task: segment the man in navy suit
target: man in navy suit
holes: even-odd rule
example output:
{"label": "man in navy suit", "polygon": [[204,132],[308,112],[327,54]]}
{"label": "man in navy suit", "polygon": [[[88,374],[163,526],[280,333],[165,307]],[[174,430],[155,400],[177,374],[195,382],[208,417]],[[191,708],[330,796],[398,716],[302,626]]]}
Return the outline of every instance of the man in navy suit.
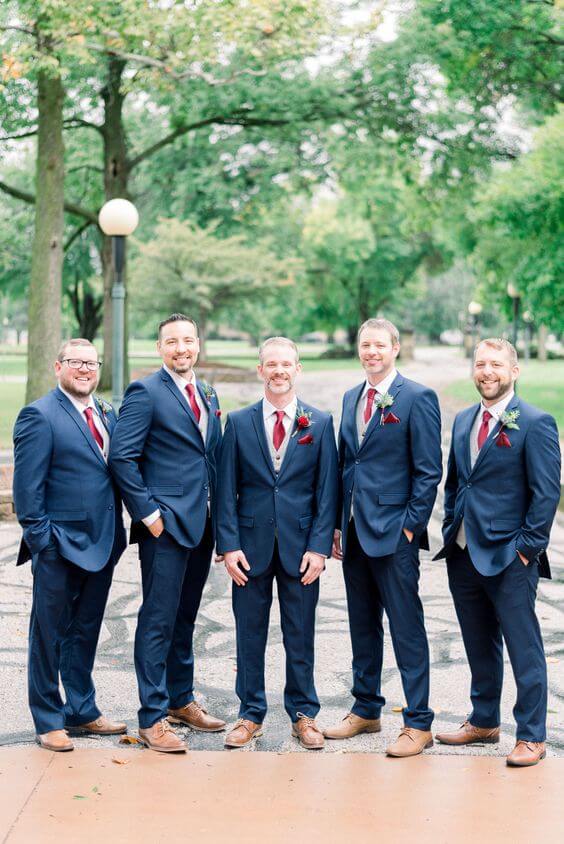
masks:
{"label": "man in navy suit", "polygon": [[257,403],[229,415],[222,448],[218,505],[218,552],[224,554],[226,568],[234,583],[232,596],[237,638],[237,694],[240,700],[239,719],[224,741],[227,747],[241,747],[260,735],[267,708],[265,692],[264,665],[273,582],[276,578],[286,659],[285,709],[292,723],[292,734],[309,750],[323,747],[323,737],[314,720],[320,708],[313,680],[315,611],[319,593],[319,578],[331,549],[337,497],[337,451],[331,416],[297,400],[294,384],[301,367],[295,342],[283,337],[274,337],[262,343],[257,370],[265,385],[264,398]]}
{"label": "man in navy suit", "polygon": [[139,733],[146,746],[161,752],[185,752],[186,745],[169,726],[169,721],[207,732],[222,731],[225,722],[208,714],[194,699],[193,631],[203,589],[208,576],[214,541],[216,466],[221,440],[220,412],[216,393],[210,386],[197,380],[193,368],[200,350],[196,322],[181,314],[174,314],[159,324],[157,348],[164,363],[160,371],[128,385],[110,451],[109,463],[132,518],[131,542],[138,542],[142,574],[143,601],[138,618],[134,654],[140,696]]}
{"label": "man in navy suit", "polygon": [[505,640],[517,687],[517,699],[513,712],[517,725],[516,746],[507,758],[507,765],[520,767],[537,764],[545,755],[547,692],[546,660],[535,605],[538,576],[551,577],[546,551],[560,495],[560,452],[557,425],[551,416],[519,399],[514,390],[519,371],[516,349],[505,339],[485,339],[477,345],[474,358],[474,381],[482,401],[458,414],[453,427],[445,490],[444,546],[435,559],[446,557],[449,581],[472,676],[471,692],[472,712],[459,730],[437,734],[438,741],[451,745],[498,742],[503,671],[503,644]]}
{"label": "man in navy suit", "polygon": [[[126,724],[108,721],[97,708],[92,672],[101,625],[114,568],[126,545],[121,503],[107,465],[108,448],[116,420],[111,406],[94,398],[100,364],[95,347],[86,339],[76,339],[63,343],[54,367],[59,387],[20,411],[14,429],[14,504],[23,533],[17,565],[32,559],[33,593],[29,635],[28,681],[29,701],[39,746],[55,751],[70,751],[74,747],[65,728],[77,734],[109,735],[126,732]],[[59,692],[59,676],[65,691],[65,704]]]}
{"label": "man in navy suit", "polygon": [[342,509],[341,529],[335,532],[333,556],[343,559],[353,657],[353,693],[355,704],[339,725],[323,732],[330,739],[345,739],[364,732],[380,732],[380,712],[386,701],[380,692],[383,657],[383,611],[388,617],[394,650],[407,704],[403,711],[404,725],[397,740],[386,749],[389,756],[416,756],[433,743],[431,731],[433,713],[429,706],[429,653],[422,606],[418,592],[420,548],[429,549],[427,528],[442,473],[439,404],[435,392],[400,375],[394,366],[400,347],[398,330],[385,319],[369,319],[358,329],[358,355],[367,375],[365,382],[345,393],[339,439]]}

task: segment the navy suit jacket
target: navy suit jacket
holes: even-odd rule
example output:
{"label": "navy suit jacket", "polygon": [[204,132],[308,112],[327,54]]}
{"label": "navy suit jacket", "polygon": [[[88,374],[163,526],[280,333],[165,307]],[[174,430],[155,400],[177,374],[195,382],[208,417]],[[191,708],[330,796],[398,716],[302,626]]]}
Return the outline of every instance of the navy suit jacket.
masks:
{"label": "navy suit jacket", "polygon": [[[55,542],[61,556],[87,571],[99,571],[107,564],[113,549],[118,557],[126,546],[121,502],[108,467],[85,421],[62,391],[57,388],[20,411],[14,427],[14,469],[13,492],[16,512],[24,533],[16,564],[22,564],[40,552],[51,542]],[[116,422],[115,412],[95,400],[111,439]]]}
{"label": "navy suit jacket", "polygon": [[470,464],[470,433],[481,404],[476,404],[460,412],[454,421],[445,487],[445,516],[443,526],[444,546],[434,559],[449,556],[455,548],[455,541],[463,517],[469,555],[477,571],[486,576],[498,574],[516,558],[517,549],[530,561],[537,560],[541,576],[550,578],[550,570],[546,553],[550,531],[560,497],[560,451],[557,427],[554,418],[514,396],[506,410],[519,410],[518,429],[504,429],[511,447],[498,446],[500,423],[495,425],[479,453],[473,468]]}
{"label": "navy suit jacket", "polygon": [[[311,413],[311,426],[298,431],[295,423],[279,473],[275,474],[266,437],[262,401],[229,414],[222,447],[219,485],[217,546],[220,553],[242,549],[251,567],[250,576],[257,576],[267,569],[272,559],[276,538],[282,564],[288,575],[297,576],[303,555],[308,550],[330,557],[337,503],[337,450],[332,419],[330,415],[299,401],[298,406]],[[309,435],[314,441],[300,445],[300,439]]]}
{"label": "navy suit jacket", "polygon": [[217,463],[221,441],[221,429],[218,400],[214,390],[208,398],[201,383],[197,380],[197,389],[208,410],[207,434],[205,444],[192,410],[165,368],[140,381],[132,382],[127,388],[110,448],[109,463],[132,518],[131,543],[148,533],[141,520],[160,508],[166,531],[182,546],[190,549],[198,546],[203,536],[208,512],[208,491],[211,497],[212,525],[215,521],[215,496],[217,481]]}
{"label": "navy suit jacket", "polygon": [[404,528],[413,532],[421,547],[429,549],[427,527],[442,474],[441,423],[439,404],[434,391],[397,374],[388,392],[394,399],[393,404],[384,411],[384,418],[391,412],[400,422],[381,424],[383,410],[377,409],[374,413],[359,447],[356,420],[357,405],[365,386],[365,382],[345,393],[339,437],[340,495],[342,506],[342,546],[345,553],[352,504],[356,531],[361,547],[368,556],[377,557],[393,554],[397,549]]}

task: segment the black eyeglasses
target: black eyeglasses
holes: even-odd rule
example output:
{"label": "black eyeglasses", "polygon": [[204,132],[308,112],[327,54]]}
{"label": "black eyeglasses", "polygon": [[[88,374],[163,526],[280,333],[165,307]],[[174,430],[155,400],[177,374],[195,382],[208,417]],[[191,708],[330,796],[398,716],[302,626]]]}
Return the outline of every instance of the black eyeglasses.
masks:
{"label": "black eyeglasses", "polygon": [[90,371],[97,371],[102,364],[102,361],[85,361],[77,359],[63,359],[62,363],[67,363],[68,367],[72,369],[80,369],[84,366]]}

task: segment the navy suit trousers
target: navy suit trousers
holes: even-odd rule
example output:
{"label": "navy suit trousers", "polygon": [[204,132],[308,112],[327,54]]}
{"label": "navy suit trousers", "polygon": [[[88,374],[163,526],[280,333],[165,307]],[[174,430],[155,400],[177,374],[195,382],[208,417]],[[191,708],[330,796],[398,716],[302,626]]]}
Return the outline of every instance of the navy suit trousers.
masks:
{"label": "navy suit trousers", "polygon": [[274,579],[276,579],[280,609],[282,634],[286,657],[286,682],[284,692],[284,707],[292,722],[298,721],[298,713],[314,718],[320,709],[314,682],[314,654],[315,612],[319,594],[319,579],[304,587],[299,578],[290,576],[282,566],[276,542],[272,559],[267,571],[255,577],[250,576],[244,587],[233,584],[232,601],[236,625],[237,647],[237,669],[236,692],[240,700],[239,717],[262,723],[267,711],[265,688],[265,657]]}
{"label": "navy suit trousers", "polygon": [[195,622],[203,591],[209,572],[213,547],[211,523],[208,517],[203,537],[199,545],[192,549],[183,548],[166,530],[157,539],[147,531],[146,536],[138,540],[142,574],[143,602],[139,611],[134,650],[134,655],[141,705],[138,714],[140,728],[147,729],[166,717],[169,708],[180,708],[194,700],[193,686],[194,672],[193,637]]}
{"label": "navy suit trousers", "polygon": [[[60,556],[55,545],[51,542],[33,561],[33,595],[29,633],[28,681],[29,703],[37,734],[84,724],[96,719],[101,714],[96,705],[92,672],[101,625],[114,570],[114,563],[111,559],[102,570],[95,572],[86,571]],[[59,689],[59,675],[65,691],[66,703],[62,701]]]}
{"label": "navy suit trousers", "polygon": [[536,594],[539,576],[538,565],[533,561],[526,567],[518,557],[502,572],[493,576],[484,576],[475,569],[467,550],[457,549],[447,560],[449,583],[462,633],[465,648],[471,671],[471,693],[472,711],[468,720],[477,727],[492,728],[500,725],[500,704],[503,676],[503,639],[506,645],[517,685],[517,699],[513,712],[517,725],[516,739],[537,742],[546,741],[547,683],[546,662],[540,628],[535,611]]}
{"label": "navy suit trousers", "polygon": [[418,591],[419,574],[418,543],[416,537],[410,544],[403,533],[397,551],[393,554],[380,557],[369,557],[363,550],[359,542],[353,519],[349,526],[346,554],[343,563],[353,655],[353,683],[352,694],[356,698],[351,712],[363,718],[378,719],[385,700],[381,693],[381,679],[383,660],[383,612],[387,616],[397,663],[407,704],[403,711],[405,725],[421,730],[430,730],[434,714],[429,707],[429,653],[422,606]]}

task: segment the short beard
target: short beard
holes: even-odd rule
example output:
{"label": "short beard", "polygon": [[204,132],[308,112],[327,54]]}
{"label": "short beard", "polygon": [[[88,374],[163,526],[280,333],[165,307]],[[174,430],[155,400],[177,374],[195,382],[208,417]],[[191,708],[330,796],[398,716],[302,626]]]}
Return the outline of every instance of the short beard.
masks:
{"label": "short beard", "polygon": [[482,398],[484,398],[488,401],[497,402],[510,392],[513,386],[511,382],[505,383],[500,383],[496,392],[490,395],[485,395],[482,391],[482,385],[478,382],[476,386]]}
{"label": "short beard", "polygon": [[292,382],[288,380],[282,385],[278,385],[274,384],[272,379],[268,381],[267,386],[268,389],[271,393],[281,395],[285,393],[290,392],[293,386]]}

